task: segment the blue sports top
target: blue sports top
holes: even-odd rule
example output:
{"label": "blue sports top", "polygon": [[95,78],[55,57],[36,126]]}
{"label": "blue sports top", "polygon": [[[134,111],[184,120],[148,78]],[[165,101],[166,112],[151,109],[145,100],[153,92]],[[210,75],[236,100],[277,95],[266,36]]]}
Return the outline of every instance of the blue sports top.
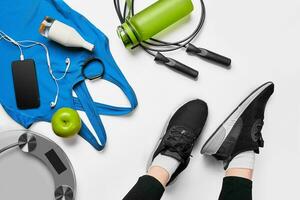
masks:
{"label": "blue sports top", "polygon": [[[14,60],[19,60],[20,53],[18,48],[7,42],[0,41],[0,102],[8,114],[17,122],[28,129],[34,122],[43,121],[50,122],[53,115],[59,108],[65,107],[69,107],[86,113],[99,141],[94,136],[84,123],[81,130],[80,135],[93,146],[96,150],[102,150],[106,143],[106,133],[99,115],[125,115],[133,111],[137,105],[137,100],[134,92],[115,62],[110,52],[108,38],[98,29],[84,17],[69,7],[64,1],[60,0],[0,0],[0,6],[1,10],[0,15],[0,29],[15,40],[31,40],[38,41],[44,44],[48,47],[50,54],[53,72],[57,78],[64,74],[66,57],[71,59],[71,65],[66,77],[59,82],[60,91],[57,105],[53,110],[49,105],[56,93],[56,86],[48,70],[44,50],[38,46],[24,50],[25,58],[35,60],[40,97],[40,107],[36,109],[23,110],[19,110],[16,105],[11,64]],[[88,41],[95,44],[95,51],[91,53],[83,49],[73,49],[64,47],[41,36],[38,31],[39,27],[45,16],[54,18],[73,27]],[[94,102],[85,83],[85,78],[99,76],[108,81],[118,86],[124,93],[127,97],[130,103],[131,107],[118,107]],[[90,61],[84,69],[83,64],[91,57],[99,58],[101,62],[95,61]],[[72,95],[72,91],[76,93],[77,98]]]}

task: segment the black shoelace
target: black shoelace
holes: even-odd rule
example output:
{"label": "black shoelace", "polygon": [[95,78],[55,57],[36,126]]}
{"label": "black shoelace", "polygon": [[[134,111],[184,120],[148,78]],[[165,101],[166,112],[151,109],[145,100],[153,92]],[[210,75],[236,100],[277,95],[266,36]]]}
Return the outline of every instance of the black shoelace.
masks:
{"label": "black shoelace", "polygon": [[181,157],[181,158],[185,160],[186,159],[189,157],[193,148],[195,140],[196,140],[196,136],[193,135],[191,131],[184,127],[180,127],[182,126],[178,127],[173,127],[170,129],[168,134],[164,142],[166,146],[166,150],[167,149],[173,152],[177,152]]}
{"label": "black shoelace", "polygon": [[254,134],[254,135],[259,147],[264,147],[264,142],[261,131],[264,123],[262,120],[262,123],[258,124],[257,124],[256,128],[257,130]]}

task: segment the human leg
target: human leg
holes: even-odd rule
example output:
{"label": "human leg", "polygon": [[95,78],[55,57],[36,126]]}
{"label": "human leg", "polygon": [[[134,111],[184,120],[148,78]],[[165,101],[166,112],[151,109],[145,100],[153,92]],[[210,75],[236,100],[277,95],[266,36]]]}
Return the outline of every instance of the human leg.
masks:
{"label": "human leg", "polygon": [[274,83],[268,82],[260,87],[248,96],[221,125],[205,144],[201,151],[203,154],[212,155],[217,159],[223,161],[224,167],[226,171],[222,189],[219,200],[252,200],[252,180],[255,158],[255,153],[259,155],[259,148],[265,147],[261,131],[264,124],[264,113],[267,102],[274,91]]}
{"label": "human leg", "polygon": [[180,107],[171,118],[166,129],[165,134],[161,137],[155,150],[151,158],[148,168],[147,175],[141,177],[135,185],[125,197],[123,200],[159,200],[163,194],[166,186],[172,182],[188,165],[190,160],[190,156],[194,146],[202,131],[207,119],[208,111],[206,103],[200,100],[193,100]]}

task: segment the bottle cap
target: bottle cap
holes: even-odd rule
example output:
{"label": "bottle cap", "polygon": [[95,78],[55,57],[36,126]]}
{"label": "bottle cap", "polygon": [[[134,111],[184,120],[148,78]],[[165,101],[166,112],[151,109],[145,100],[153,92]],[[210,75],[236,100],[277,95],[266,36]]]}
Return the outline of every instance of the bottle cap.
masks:
{"label": "bottle cap", "polygon": [[48,37],[48,33],[50,28],[54,22],[56,20],[50,17],[46,16],[40,26],[39,30],[40,34],[44,36],[44,37]]}
{"label": "bottle cap", "polygon": [[131,49],[137,46],[139,43],[138,39],[134,31],[126,21],[125,23],[118,27],[117,32],[119,36],[119,37],[122,41],[126,48]]}

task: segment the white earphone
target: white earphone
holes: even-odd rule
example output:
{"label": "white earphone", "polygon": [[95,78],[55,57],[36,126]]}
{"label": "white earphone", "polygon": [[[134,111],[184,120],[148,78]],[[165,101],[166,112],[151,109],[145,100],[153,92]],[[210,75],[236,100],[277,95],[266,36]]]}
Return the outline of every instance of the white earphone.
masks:
{"label": "white earphone", "polygon": [[11,43],[15,45],[19,48],[20,52],[20,60],[22,61],[25,59],[22,48],[31,48],[38,45],[43,47],[46,53],[46,58],[49,72],[52,78],[55,82],[56,88],[56,95],[54,99],[50,104],[51,109],[55,108],[58,102],[58,99],[60,91],[59,84],[58,82],[66,77],[67,74],[69,70],[71,63],[71,62],[70,58],[66,58],[65,62],[66,64],[65,72],[64,73],[61,77],[57,78],[53,73],[50,57],[49,51],[46,45],[42,43],[36,41],[28,40],[17,41],[13,39],[6,34],[4,32],[0,30],[0,40],[4,39],[6,41]]}
{"label": "white earphone", "polygon": [[50,106],[52,109],[56,107],[57,104],[60,91],[60,90],[59,86],[58,81],[62,80],[66,75],[68,71],[71,64],[71,60],[68,58],[67,57],[65,61],[66,65],[66,69],[65,72],[63,76],[59,78],[57,78],[52,74],[54,73],[50,73],[52,77],[56,84],[57,89],[57,93],[55,98],[54,101],[53,100],[50,104]]}

